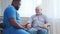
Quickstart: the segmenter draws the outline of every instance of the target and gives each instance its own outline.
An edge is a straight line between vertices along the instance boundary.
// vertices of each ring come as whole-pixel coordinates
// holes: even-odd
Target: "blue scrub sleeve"
[[[13,8],[9,8],[7,12],[8,19],[9,18],[16,18],[16,12]]]

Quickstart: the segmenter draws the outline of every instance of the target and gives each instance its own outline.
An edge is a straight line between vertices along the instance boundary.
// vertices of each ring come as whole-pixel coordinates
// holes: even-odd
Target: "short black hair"
[[[15,1],[22,1],[20,0],[12,0]]]

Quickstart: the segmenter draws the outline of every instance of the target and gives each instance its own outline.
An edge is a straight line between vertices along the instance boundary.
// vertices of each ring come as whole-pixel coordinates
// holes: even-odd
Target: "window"
[[[34,13],[35,15],[35,8],[36,6],[41,4],[41,0],[22,0],[21,2],[21,6],[18,12],[19,12],[20,16],[23,17],[31,17]]]
[[[44,14],[49,18],[54,18],[52,19],[60,18],[60,14],[59,16],[60,12],[60,3],[59,5],[60,1],[59,3],[60,0],[22,0],[20,9],[18,10],[20,11],[18,11],[21,17],[31,17],[34,13],[35,15],[35,8],[37,5],[41,5],[43,10],[42,13]]]

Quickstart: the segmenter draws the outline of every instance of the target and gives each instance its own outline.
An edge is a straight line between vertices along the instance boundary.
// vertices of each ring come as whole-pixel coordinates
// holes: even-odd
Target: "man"
[[[42,12],[42,10],[40,6],[37,6],[35,10],[36,10],[36,14],[32,16],[30,21],[31,23],[33,28],[35,29],[34,32],[29,31],[32,33],[36,32],[34,33],[36,34],[48,34],[47,29],[48,31],[48,27],[51,25],[48,23],[48,20],[46,16],[42,14],[41,10]],[[32,30],[33,30],[33,29],[32,28]]]
[[[11,5],[10,5],[5,9],[4,13],[4,17],[3,21],[6,26],[3,30],[3,34],[30,34],[24,30],[22,29],[25,27],[21,26],[20,22],[21,23],[19,15],[17,12],[17,11],[19,8],[21,4],[20,5],[21,1],[22,0],[13,0]]]

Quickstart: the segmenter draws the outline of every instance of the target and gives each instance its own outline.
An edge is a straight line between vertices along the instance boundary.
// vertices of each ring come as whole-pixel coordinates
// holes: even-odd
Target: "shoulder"
[[[5,10],[9,11],[14,10],[15,10],[13,6],[11,5],[9,5]]]
[[[14,7],[11,5],[9,5],[5,10],[4,12],[8,13],[9,12],[16,12]]]
[[[42,14],[42,17],[48,17],[46,15]]]
[[[33,18],[37,15],[32,15],[31,18]]]
[[[48,20],[49,19],[46,15],[42,14],[42,16],[43,18]]]

